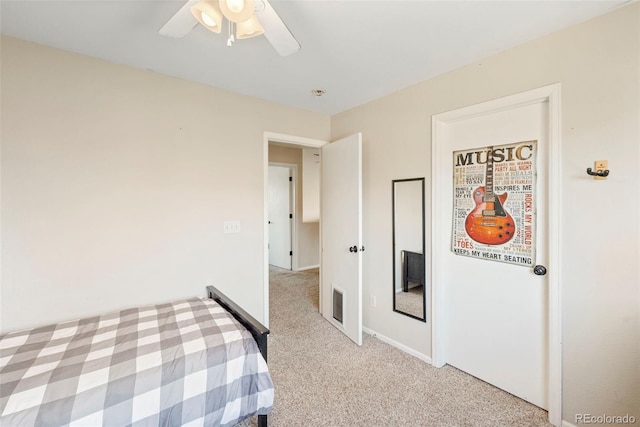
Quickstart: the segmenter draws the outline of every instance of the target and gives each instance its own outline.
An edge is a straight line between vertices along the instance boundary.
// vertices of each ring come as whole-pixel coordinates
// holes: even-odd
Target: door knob
[[[349,247],[349,251],[353,253],[358,252],[358,250],[357,246],[353,245],[355,246]]]
[[[546,275],[547,271],[546,267],[545,267],[541,265],[535,265],[533,269],[534,274],[540,276]]]

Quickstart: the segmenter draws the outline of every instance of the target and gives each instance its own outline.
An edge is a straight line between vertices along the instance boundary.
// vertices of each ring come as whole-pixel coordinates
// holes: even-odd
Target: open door
[[[365,249],[362,240],[362,137],[360,132],[322,147],[321,178],[321,234],[322,250],[321,257],[322,279],[321,294],[323,316],[358,345],[362,345],[362,253]]]

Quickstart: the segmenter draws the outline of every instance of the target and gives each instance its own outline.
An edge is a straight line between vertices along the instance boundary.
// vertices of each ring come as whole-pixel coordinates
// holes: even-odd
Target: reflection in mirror
[[[393,307],[394,311],[425,321],[425,256],[424,227],[424,178],[414,178],[414,179],[392,180],[393,261]]]

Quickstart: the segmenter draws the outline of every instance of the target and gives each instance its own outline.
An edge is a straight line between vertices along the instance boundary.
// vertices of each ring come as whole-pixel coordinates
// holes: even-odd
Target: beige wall
[[[9,331],[131,306],[205,294],[205,285],[214,284],[229,294],[257,318],[263,319],[263,144],[264,130],[323,139],[329,138],[329,117],[298,110],[157,74],[4,37],[1,51],[2,171],[2,217],[1,331]],[[224,220],[241,220],[241,233],[222,234]]]
[[[364,260],[364,325],[426,355],[430,355],[430,320],[425,324],[394,313],[391,309],[391,200],[388,189],[392,179],[427,176],[427,192],[430,187],[431,115],[558,82],[562,83],[562,175],[561,272],[564,373],[563,381],[564,419],[574,424],[576,413],[619,415],[631,414],[640,420],[640,294],[639,249],[640,69],[640,4],[636,3],[615,12],[505,52],[332,117],[331,126],[333,140],[357,131],[363,131],[364,207],[364,240],[367,250]],[[611,175],[607,181],[597,182],[586,176],[585,171],[597,159],[608,159]],[[368,305],[369,295],[377,295],[377,308]],[[431,207],[427,194],[427,213]]]
[[[302,221],[302,190],[303,186],[302,179],[302,148],[285,147],[272,144],[269,144],[269,162],[289,163],[297,165],[296,190],[296,215],[298,258],[298,264],[294,269],[303,269],[319,265],[319,223],[306,223]]]

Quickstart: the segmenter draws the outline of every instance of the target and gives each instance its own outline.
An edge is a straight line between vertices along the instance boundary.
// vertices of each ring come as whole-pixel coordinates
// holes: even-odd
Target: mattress
[[[251,334],[214,300],[193,298],[165,304],[128,309],[103,315],[8,334],[0,337],[0,425],[13,426],[181,426],[232,426],[249,416],[269,413],[273,404],[274,388],[266,364]]]

